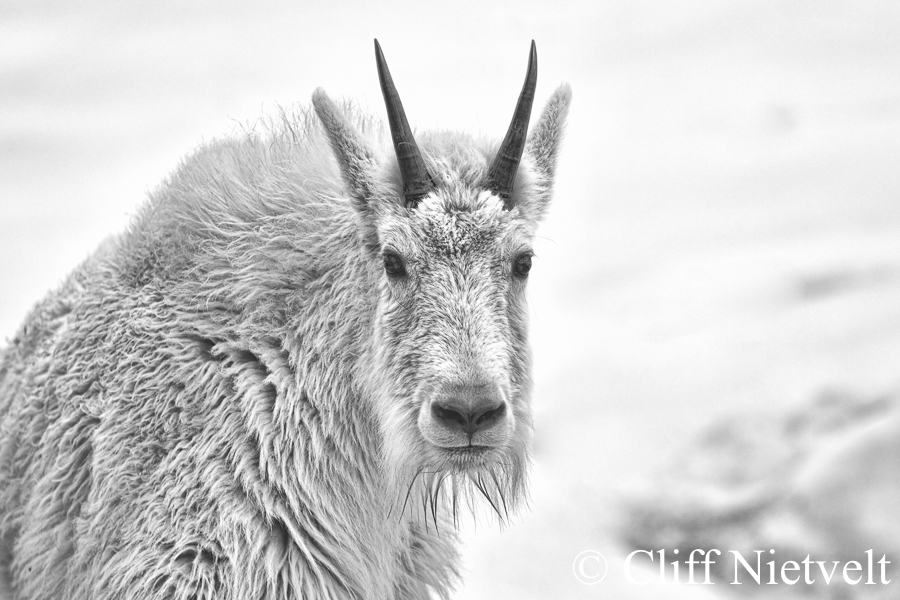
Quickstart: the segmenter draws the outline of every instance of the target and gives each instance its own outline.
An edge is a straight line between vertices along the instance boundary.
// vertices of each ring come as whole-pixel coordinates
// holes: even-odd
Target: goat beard
[[[458,530],[462,512],[467,511],[476,519],[485,513],[496,519],[504,527],[527,501],[528,454],[526,448],[507,447],[488,450],[476,456],[463,458],[436,448],[420,449],[392,474],[393,488],[397,492],[390,509],[391,518],[406,519],[423,526],[426,530],[432,526],[438,530],[449,527]]]

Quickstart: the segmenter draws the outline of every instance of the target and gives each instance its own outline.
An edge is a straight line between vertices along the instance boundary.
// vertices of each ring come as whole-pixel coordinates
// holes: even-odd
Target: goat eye
[[[531,268],[532,262],[532,258],[531,254],[522,254],[515,259],[513,267],[513,271],[514,275],[520,278],[526,278]]]
[[[406,275],[406,271],[401,258],[399,255],[393,252],[385,252],[383,255],[383,262],[385,271],[388,276],[395,277],[401,277]]]

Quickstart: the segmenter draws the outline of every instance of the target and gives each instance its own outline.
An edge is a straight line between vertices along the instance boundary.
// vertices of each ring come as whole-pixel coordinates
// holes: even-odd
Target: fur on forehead
[[[474,138],[465,133],[446,131],[427,131],[416,134],[417,142],[428,170],[437,187],[435,193],[425,199],[412,211],[445,212],[449,214],[460,212],[498,212],[495,218],[510,219],[530,219],[522,210],[503,211],[501,200],[486,190],[484,186],[490,165],[499,150],[500,141]],[[512,200],[515,206],[534,192],[534,175],[530,157],[524,154],[513,185]],[[385,175],[396,192],[398,198],[402,198],[402,181],[395,154],[391,151],[386,158],[387,168]]]
[[[378,236],[383,246],[391,246],[400,251],[413,251],[412,244],[433,253],[450,256],[457,256],[514,240],[523,240],[514,246],[524,245],[533,232],[534,225],[516,205],[508,211],[499,197],[484,187],[489,166],[498,149],[498,143],[475,140],[465,133],[443,132],[425,132],[417,136],[417,143],[437,188],[410,210],[401,204],[402,184],[395,156],[388,163],[388,177],[399,201],[387,211],[391,216],[381,222]],[[526,187],[528,168],[520,167],[513,195]]]
[[[416,255],[423,251],[428,254],[456,258],[480,253],[491,248],[497,248],[502,256],[527,248],[533,233],[533,224],[520,218],[519,209],[506,210],[500,198],[486,190],[473,190],[455,186],[450,188],[441,186],[411,210],[402,208],[380,223],[378,236],[383,247],[389,247],[408,255]]]
[[[453,257],[479,251],[500,244],[502,254],[508,245],[513,250],[527,244],[533,233],[533,225],[520,218],[518,207],[506,211],[500,198],[486,190],[473,190],[456,187],[449,188],[441,186],[411,210],[402,209],[379,224],[379,237],[383,246],[388,246],[405,253],[416,253],[415,248],[424,249],[431,253]]]

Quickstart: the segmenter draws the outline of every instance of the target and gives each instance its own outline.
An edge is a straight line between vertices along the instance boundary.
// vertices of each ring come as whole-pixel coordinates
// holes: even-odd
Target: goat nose
[[[486,429],[503,418],[506,411],[506,404],[503,400],[486,402],[472,407],[464,406],[451,400],[434,401],[431,406],[432,413],[435,419],[449,429],[461,428],[464,432],[470,436],[474,435],[477,431]]]

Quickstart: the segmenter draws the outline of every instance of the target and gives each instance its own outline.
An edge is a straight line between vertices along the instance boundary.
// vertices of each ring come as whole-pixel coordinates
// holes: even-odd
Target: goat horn
[[[412,208],[436,186],[428,172],[424,161],[413,136],[400,99],[387,66],[380,44],[376,38],[375,43],[376,59],[379,79],[387,110],[389,125],[392,139],[399,165],[403,182],[403,190],[407,207]]]
[[[507,209],[512,208],[510,199],[517,169],[525,146],[530,116],[535,94],[537,75],[537,58],[535,42],[532,40],[525,82],[519,97],[510,126],[497,154],[489,169],[487,177],[487,187],[503,199]]]

